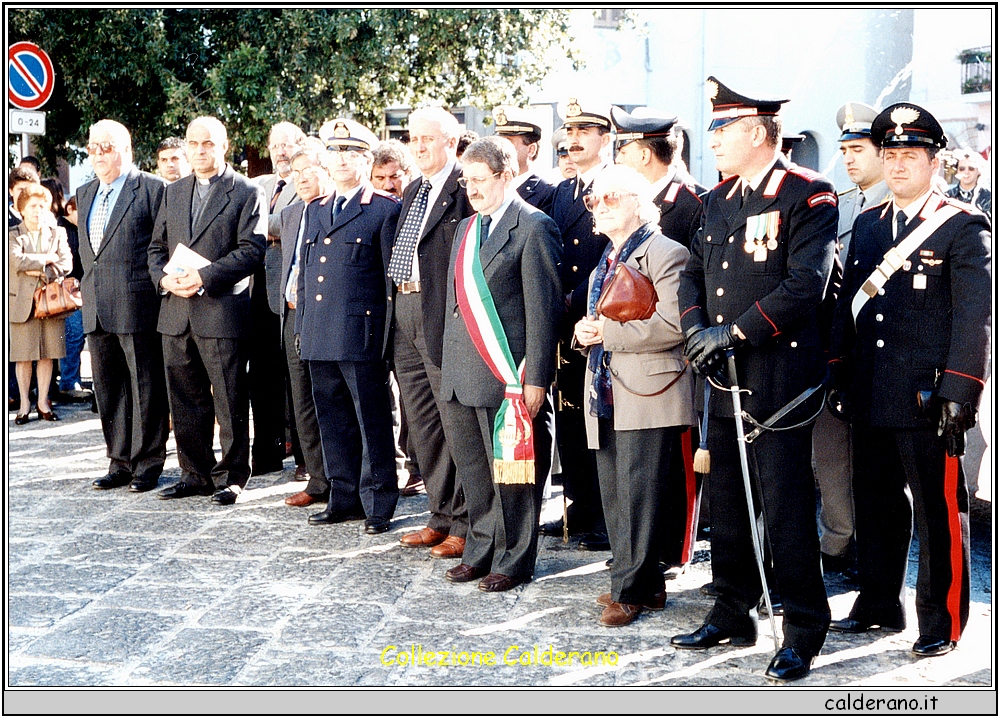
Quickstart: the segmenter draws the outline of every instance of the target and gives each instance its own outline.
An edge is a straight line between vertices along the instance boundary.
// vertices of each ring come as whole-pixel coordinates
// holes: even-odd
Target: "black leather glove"
[[[297,357],[301,358],[301,338],[300,334],[294,334],[294,349]]]
[[[827,390],[826,401],[826,405],[835,418],[845,422],[850,420],[850,406],[847,396],[847,392],[837,388],[831,388]]]
[[[941,407],[941,415],[938,426],[938,436],[944,436],[948,455],[955,457],[964,455],[965,445],[965,432],[975,426],[975,413],[970,404],[962,404],[948,400],[942,400]]]
[[[686,357],[689,356],[690,347],[693,337],[705,329],[704,325],[700,323],[693,325],[686,330],[684,337],[684,344],[683,351]]]
[[[706,328],[690,337],[686,344],[686,356],[698,372],[706,376],[714,374],[720,365],[724,365],[726,361],[725,353],[727,349],[739,347],[743,342],[734,332],[734,323]]]

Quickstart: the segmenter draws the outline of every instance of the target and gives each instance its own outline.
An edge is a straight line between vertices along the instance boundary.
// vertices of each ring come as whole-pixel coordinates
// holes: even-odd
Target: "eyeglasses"
[[[444,141],[446,137],[442,136],[411,136],[409,140],[409,144],[417,144],[418,141],[425,145],[430,145],[437,141]]]
[[[99,143],[88,143],[86,146],[87,155],[92,155],[97,154],[98,149],[103,154],[108,154],[115,150],[115,145],[111,142],[103,142]]]
[[[271,144],[268,146],[268,150],[272,151],[284,148],[284,149],[295,150],[300,146],[298,144],[286,142]]]
[[[561,148],[556,151],[557,156],[560,157],[568,156],[568,149],[565,148]]]
[[[583,197],[585,208],[589,211],[593,212],[601,201],[609,209],[616,209],[620,206],[622,198],[626,196],[638,196],[633,193],[608,192],[602,195],[590,194]]]
[[[501,173],[497,172],[488,177],[482,178],[468,177],[470,178],[461,177],[456,180],[460,187],[465,188],[470,185],[477,187],[482,185],[492,178],[498,177]]]

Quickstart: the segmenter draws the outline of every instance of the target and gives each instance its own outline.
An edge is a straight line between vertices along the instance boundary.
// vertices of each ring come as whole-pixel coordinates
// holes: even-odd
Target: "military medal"
[[[747,217],[746,236],[744,251],[749,254],[753,254],[754,262],[766,262],[768,251],[775,251],[778,247],[777,239],[780,223],[780,215],[778,211],[773,211],[762,215],[756,215]]]

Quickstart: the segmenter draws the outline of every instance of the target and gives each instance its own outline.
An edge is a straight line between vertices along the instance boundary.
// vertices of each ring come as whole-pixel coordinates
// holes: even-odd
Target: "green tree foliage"
[[[51,55],[57,74],[57,89],[47,106],[47,134],[35,142],[47,164],[59,156],[73,160],[67,143],[84,144],[89,125],[101,118],[117,119],[131,129],[137,162],[149,167],[158,141],[171,134],[182,135],[188,121],[199,114],[215,115],[227,125],[232,146],[264,150],[270,125],[287,119],[310,131],[335,116],[350,115],[379,131],[385,107],[433,102],[489,107],[496,103],[524,101],[560,55],[574,57],[566,10],[429,9],[117,9],[106,10],[61,8],[9,9],[9,42],[33,40]]]

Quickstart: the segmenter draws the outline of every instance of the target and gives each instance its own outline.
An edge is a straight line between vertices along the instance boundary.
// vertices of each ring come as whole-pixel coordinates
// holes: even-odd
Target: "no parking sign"
[[[35,110],[44,105],[51,96],[54,86],[54,73],[52,63],[46,52],[31,42],[18,42],[8,48],[8,100],[17,107],[26,110]]]

